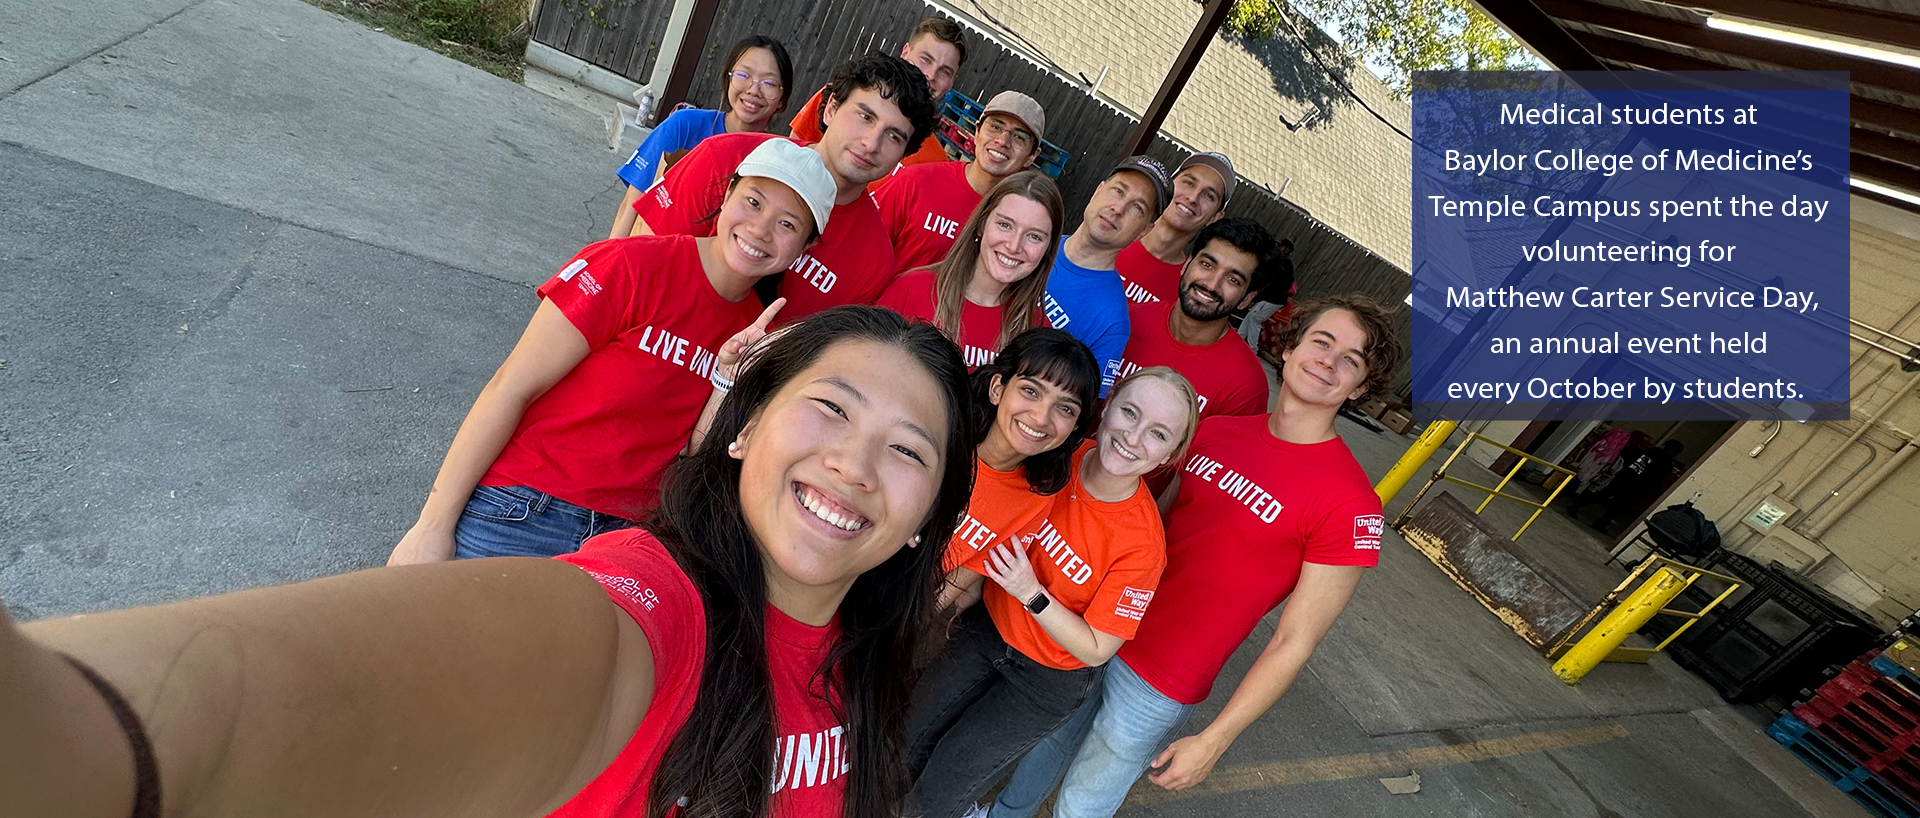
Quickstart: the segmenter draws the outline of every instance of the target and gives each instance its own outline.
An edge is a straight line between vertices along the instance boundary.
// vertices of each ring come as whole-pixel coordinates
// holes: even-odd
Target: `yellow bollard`
[[[1630,594],[1596,626],[1553,665],[1553,673],[1568,685],[1577,684],[1592,668],[1605,659],[1631,634],[1640,628],[1686,588],[1688,583],[1683,575],[1669,567],[1663,567]]]
[[[1415,442],[1376,486],[1376,492],[1383,506],[1388,505],[1397,494],[1414,476],[1435,451],[1440,448],[1458,425],[1456,421],[1435,421],[1427,426]]]

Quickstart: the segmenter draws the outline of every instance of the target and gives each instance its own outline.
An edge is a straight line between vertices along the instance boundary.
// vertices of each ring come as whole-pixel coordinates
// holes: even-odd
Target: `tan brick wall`
[[[1345,97],[1336,100],[1330,122],[1289,133],[1279,117],[1299,122],[1312,108],[1276,92],[1273,72],[1238,42],[1216,36],[1163,127],[1164,132],[1199,150],[1216,150],[1230,155],[1241,174],[1277,192],[1311,212],[1315,217],[1403,269],[1411,269],[1410,145],[1407,140]],[[1068,72],[1095,79],[1108,70],[1100,93],[1136,113],[1146,108],[1203,10],[1194,0],[1135,0],[1126,3],[1073,0],[1039,3],[979,0],[986,10]],[[1411,129],[1409,104],[1397,100],[1364,68],[1349,72],[1348,83],[1380,114],[1403,130]],[[1307,55],[1294,53],[1291,58],[1309,63],[1302,71],[1318,72]],[[978,17],[977,9],[963,2],[961,12]]]
[[[1803,511],[1787,524],[1801,529],[1826,517],[1873,473],[1891,462],[1896,451],[1920,428],[1920,382],[1913,373],[1901,372],[1892,356],[1854,342],[1852,421],[1785,425],[1760,458],[1747,456],[1772,430],[1758,422],[1744,423],[1727,443],[1661,503],[1670,504],[1702,491],[1698,506],[1716,520],[1735,551],[1753,548],[1758,540],[1737,523],[1769,492],[1778,493],[1797,484],[1879,407],[1898,400],[1861,440],[1876,449],[1875,461],[1845,486],[1842,481],[1866,460],[1866,449],[1858,442],[1820,473],[1799,496],[1785,498],[1808,510],[1837,488],[1841,492],[1813,517]],[[1920,456],[1916,456],[1875,488],[1816,540],[1863,581],[1884,591],[1882,614],[1902,614],[1920,607]],[[1910,338],[1920,337],[1920,215],[1853,198],[1851,308],[1853,318]],[[1833,567],[1814,575],[1838,592],[1850,582]]]

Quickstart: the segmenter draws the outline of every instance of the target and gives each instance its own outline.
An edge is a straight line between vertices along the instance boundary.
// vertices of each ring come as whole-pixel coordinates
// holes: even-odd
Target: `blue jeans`
[[[586,509],[524,486],[477,486],[470,497],[455,527],[456,559],[504,556],[552,557],[575,552],[586,539],[602,533],[633,526],[628,520]]]
[[[1108,662],[1103,686],[1081,706],[1071,719],[1028,751],[990,810],[992,818],[1031,818],[1057,783],[1061,788],[1052,813],[1055,818],[1087,818],[1112,816],[1121,805],[1131,787],[1185,723],[1194,706],[1177,702],[1158,692],[1117,657]]]

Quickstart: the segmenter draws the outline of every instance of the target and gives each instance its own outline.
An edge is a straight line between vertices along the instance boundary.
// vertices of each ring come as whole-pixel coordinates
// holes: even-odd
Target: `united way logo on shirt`
[[[1116,616],[1140,622],[1154,594],[1152,590],[1137,589],[1126,585],[1122,590],[1119,602],[1114,612]]]
[[[1365,550],[1381,550],[1381,539],[1384,527],[1384,515],[1359,515],[1354,518],[1354,544],[1356,549]]]

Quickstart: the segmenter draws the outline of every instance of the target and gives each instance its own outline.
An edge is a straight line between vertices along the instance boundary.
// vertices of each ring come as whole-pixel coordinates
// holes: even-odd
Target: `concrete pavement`
[[[290,0],[140,0],[92,5],[16,0],[0,8],[0,294],[0,594],[15,615],[34,618],[174,599],[376,566],[414,514],[459,419],[517,335],[534,303],[529,287],[605,230],[617,191],[599,117]],[[1231,750],[1207,785],[1178,794],[1143,785],[1122,815],[1842,816],[1860,813],[1754,731],[1752,719],[1663,658],[1646,667],[1602,666],[1577,688],[1560,685],[1539,657],[1396,537],[1388,535],[1383,560],[1293,691]],[[1342,422],[1341,431],[1376,478],[1408,442]],[[1271,630],[1270,620],[1237,656],[1195,725],[1212,718]],[[1391,796],[1375,779],[1419,772],[1421,792]]]
[[[611,171],[621,158],[606,149],[600,117],[299,2],[247,0],[146,0],[131,5],[89,4],[80,9],[48,0],[15,0],[0,17],[5,73],[0,73],[0,139],[188,194],[454,267],[525,283],[538,283],[586,241],[604,237],[619,192]]]

